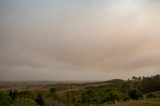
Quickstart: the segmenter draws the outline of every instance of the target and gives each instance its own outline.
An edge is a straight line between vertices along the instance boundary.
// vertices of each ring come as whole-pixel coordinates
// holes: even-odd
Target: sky
[[[130,78],[133,76],[148,76],[160,74],[160,0],[0,0],[0,80],[9,81],[28,81],[32,80],[37,81],[41,80],[68,81],[77,81],[100,80],[106,80],[118,78],[125,79]]]

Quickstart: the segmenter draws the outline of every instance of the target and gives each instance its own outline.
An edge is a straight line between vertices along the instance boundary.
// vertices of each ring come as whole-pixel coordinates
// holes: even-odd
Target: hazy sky
[[[125,79],[135,75],[146,76],[151,75],[160,74],[160,0],[0,0],[0,80],[106,80],[116,78],[121,78]]]

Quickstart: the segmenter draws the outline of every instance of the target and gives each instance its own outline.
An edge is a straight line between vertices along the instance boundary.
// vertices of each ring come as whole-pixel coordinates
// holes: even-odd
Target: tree
[[[55,88],[50,88],[51,99],[52,101],[51,106],[54,106],[54,101],[57,97],[56,90]]]
[[[132,89],[132,85],[130,81],[129,80],[127,81],[122,83],[121,88],[121,89],[124,93],[129,94],[129,90]]]
[[[129,95],[132,99],[137,100],[141,98],[142,98],[142,94],[141,93],[138,89],[135,88],[130,91]]]
[[[45,104],[41,94],[39,93],[36,98],[36,102],[41,106],[45,106],[43,105]]]

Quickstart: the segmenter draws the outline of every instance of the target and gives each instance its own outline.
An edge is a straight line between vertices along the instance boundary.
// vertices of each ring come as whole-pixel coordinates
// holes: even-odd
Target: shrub
[[[129,94],[130,98],[134,99],[135,100],[141,99],[143,97],[141,93],[138,89],[135,88],[131,90]]]
[[[0,106],[11,106],[12,101],[9,95],[8,95],[4,93],[0,93]]]
[[[34,100],[30,99],[17,99],[13,106],[17,106],[18,103],[18,106],[39,106]]]

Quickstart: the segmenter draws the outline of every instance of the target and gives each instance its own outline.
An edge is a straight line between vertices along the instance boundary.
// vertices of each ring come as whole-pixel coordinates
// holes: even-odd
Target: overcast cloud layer
[[[106,80],[114,78],[121,78],[125,79],[131,77],[132,75],[141,76],[160,74],[160,2],[157,0],[88,0],[16,0],[0,0],[0,80]]]

